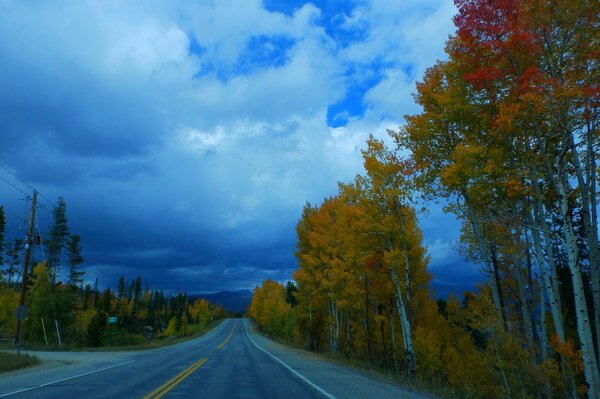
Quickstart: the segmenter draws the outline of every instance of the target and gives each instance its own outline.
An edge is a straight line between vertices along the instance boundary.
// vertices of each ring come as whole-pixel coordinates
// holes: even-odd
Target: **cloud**
[[[424,69],[443,55],[444,40],[452,30],[450,17],[454,10],[450,1],[277,2],[254,0],[228,0],[192,2],[72,2],[62,3],[0,2],[0,156],[5,164],[52,200],[60,195],[66,197],[72,231],[81,235],[88,276],[96,274],[110,286],[119,274],[142,275],[151,287],[171,289],[176,285],[189,290],[216,290],[232,286],[250,288],[267,276],[281,280],[291,278],[295,265],[295,225],[306,201],[317,203],[336,192],[337,182],[351,179],[362,170],[360,151],[370,132],[389,141],[384,130],[397,127],[405,114],[417,110],[409,97]],[[442,265],[457,261],[456,257],[435,255],[457,235],[438,231],[435,222],[457,228],[456,222],[437,213],[421,222],[432,252],[432,269],[444,273]],[[27,211],[20,194],[0,181],[0,193],[7,209],[20,214]],[[39,224],[47,232],[51,222],[50,213],[41,211]],[[246,280],[230,280],[244,275]]]

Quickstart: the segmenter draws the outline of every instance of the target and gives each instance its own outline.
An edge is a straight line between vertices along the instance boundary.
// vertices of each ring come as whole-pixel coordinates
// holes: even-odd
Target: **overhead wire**
[[[33,190],[35,190],[35,188],[33,187],[28,183],[13,172],[7,167],[2,164],[0,164],[0,168],[4,169],[6,171],[25,185],[29,188]]]
[[[0,180],[2,180],[7,183],[7,184],[11,186],[18,191],[27,196],[29,196],[30,195],[12,183],[8,180],[7,181],[4,177],[0,176]]]
[[[22,222],[27,223],[27,220],[10,211],[5,208],[4,207],[4,212],[5,212]]]
[[[34,187],[26,181],[20,177],[6,166],[0,163],[0,167],[22,183],[30,189],[37,192],[39,196],[43,199],[49,204],[55,207],[57,206],[54,202],[49,199],[41,192]],[[17,187],[13,185],[16,189],[20,191],[24,194],[29,196],[30,195],[26,193]],[[8,183],[12,185],[12,184],[0,176],[0,179],[4,180]]]
[[[0,163],[0,168],[4,170],[23,184],[32,190],[38,193],[41,198],[54,208],[57,208],[58,205],[49,199],[41,192],[13,172],[7,167]],[[207,274],[203,275],[199,275],[200,278],[207,278],[221,280],[257,282],[261,279],[251,279],[247,278],[222,276],[211,274]],[[107,264],[123,264],[125,263],[114,260],[109,260],[93,257],[86,256],[87,260],[106,263]],[[4,181],[11,186],[29,198],[31,194],[29,194],[1,176],[0,179]],[[42,246],[42,254],[44,259],[46,258],[40,231],[36,214],[35,221],[36,228],[40,237],[40,242]],[[68,222],[83,230],[86,229],[70,217]],[[52,215],[54,214],[45,206],[38,206],[38,209],[42,209]],[[10,212],[15,217],[24,222],[27,223],[27,221]]]

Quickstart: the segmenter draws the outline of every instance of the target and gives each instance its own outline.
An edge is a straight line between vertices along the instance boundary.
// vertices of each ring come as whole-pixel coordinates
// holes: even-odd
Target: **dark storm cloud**
[[[112,158],[143,154],[150,146],[158,143],[161,130],[161,123],[155,111],[139,97],[127,96],[116,88],[112,91],[104,85],[108,82],[89,81],[92,77],[70,72],[66,78],[52,74],[38,68],[22,68],[10,70],[10,63],[0,68],[4,83],[0,87],[0,117],[4,124],[8,136],[14,143],[24,147],[34,140],[43,140],[45,145],[52,148],[62,156],[94,156]],[[27,87],[23,87],[23,82],[28,82]]]
[[[295,267],[295,225],[307,200],[316,203],[336,192],[338,180],[347,181],[361,171],[360,151],[369,133],[383,136],[387,128],[397,128],[405,114],[416,110],[409,94],[414,91],[414,80],[443,53],[443,43],[451,29],[452,6],[435,0],[395,5],[359,2],[338,10],[325,4],[296,2],[283,9],[266,9],[260,0],[211,2],[85,3],[0,2],[0,163],[44,193],[38,223],[44,234],[51,226],[51,204],[59,195],[66,198],[71,231],[82,236],[87,280],[114,287],[121,274],[130,280],[139,274],[151,288],[196,292],[251,288],[266,278],[282,281],[292,278]],[[421,220],[430,255],[435,284],[453,284],[446,276],[458,273],[460,262],[450,248],[458,229],[453,219],[435,214]],[[23,218],[28,214],[22,193],[0,181],[0,204]],[[381,60],[376,77],[357,89],[351,85],[355,75],[367,73],[374,60]],[[344,124],[328,125],[328,108],[345,115]],[[1,169],[0,174],[27,192],[31,190]],[[14,217],[8,235],[22,237]],[[36,259],[44,257],[37,247]]]

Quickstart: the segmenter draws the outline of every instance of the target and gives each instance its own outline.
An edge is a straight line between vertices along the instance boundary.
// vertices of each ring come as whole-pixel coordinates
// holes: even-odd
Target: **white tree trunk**
[[[519,263],[520,262],[514,262],[515,269],[514,274],[517,285],[519,297],[519,304],[525,332],[526,341],[528,348],[535,357],[536,349],[534,341],[532,324],[531,313],[529,309],[529,304],[527,299],[525,282],[523,278],[523,269]]]
[[[540,315],[541,337],[540,336],[541,344],[541,355],[542,363],[548,359],[548,336],[546,318],[546,304],[545,285],[543,281],[540,281]]]
[[[600,398],[600,378],[592,336],[587,304],[584,292],[584,286],[579,263],[579,250],[577,245],[575,233],[569,213],[568,191],[567,189],[568,185],[566,173],[561,165],[559,169],[559,177],[553,178],[560,201],[561,214],[563,221],[564,241],[567,257],[567,261],[571,274],[573,289],[578,333],[582,355],[585,379],[588,385],[588,398]]]
[[[588,137],[588,156],[591,160],[587,163],[586,174],[589,178],[584,180],[584,173],[582,169],[579,153],[573,135],[568,133],[569,143],[571,150],[574,168],[582,203],[583,210],[582,215],[584,230],[586,235],[591,278],[593,307],[596,333],[596,342],[600,347],[600,272],[599,267],[600,256],[598,244],[598,232],[595,222],[597,221],[596,206],[595,165],[595,154],[592,146],[590,142],[594,138]],[[596,357],[596,363],[600,362],[600,358]]]
[[[403,249],[405,268],[406,295],[406,299],[405,303],[409,320],[411,317],[411,312],[410,289],[410,273],[409,260],[407,248],[407,240],[403,219],[400,206],[398,206],[398,216],[400,224],[403,241]]]
[[[560,294],[556,289],[557,284],[553,283],[552,278],[556,278],[556,276],[550,273],[544,259],[541,241],[540,234],[537,228],[541,224],[537,222],[535,227],[531,229],[531,233],[533,240],[536,259],[539,268],[542,275],[542,281],[540,282],[544,287],[544,291],[548,296],[551,314],[552,316],[554,328],[560,343],[564,343],[566,338],[565,334],[563,317],[562,312]]]
[[[395,268],[392,264],[391,269],[391,274],[396,293],[396,305],[399,315],[402,328],[402,332],[405,349],[407,369],[407,376],[412,379],[416,373],[416,362],[414,352],[411,329],[411,325],[406,310],[402,288]]]

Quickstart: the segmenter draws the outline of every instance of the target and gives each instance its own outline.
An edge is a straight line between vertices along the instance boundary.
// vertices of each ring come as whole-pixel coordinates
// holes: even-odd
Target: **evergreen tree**
[[[69,235],[69,230],[67,222],[66,205],[64,198],[59,197],[57,206],[53,210],[54,224],[50,233],[49,241],[47,239],[48,259],[48,264],[50,271],[52,285],[56,283],[56,277],[60,268],[62,249],[65,247],[67,238]]]
[[[8,267],[6,271],[7,280],[9,288],[12,286],[12,280],[15,276],[15,285],[18,280],[18,276],[20,275],[20,255],[23,248],[23,240],[19,239],[15,239],[12,245],[8,247],[6,253],[8,257]]]
[[[295,296],[298,291],[297,287],[292,281],[288,281],[286,287],[286,303],[290,304],[293,308],[294,307],[298,304],[298,301]]]
[[[69,241],[67,245],[68,255],[69,275],[68,284],[72,286],[78,286],[83,280],[82,276],[86,273],[82,271],[79,271],[78,266],[83,263],[83,258],[81,252],[80,236],[76,235],[71,235]]]
[[[141,294],[142,280],[140,276],[136,276],[138,277],[134,280],[134,290],[133,301],[137,308],[137,306],[140,300],[141,296]]]
[[[4,260],[3,255],[5,248],[4,250],[4,246],[5,228],[6,224],[4,208],[3,206],[0,206],[0,266],[3,267],[4,265]]]
[[[124,276],[123,275],[119,278],[118,282],[117,295],[119,298],[123,298],[125,296],[126,290],[126,284]]]

